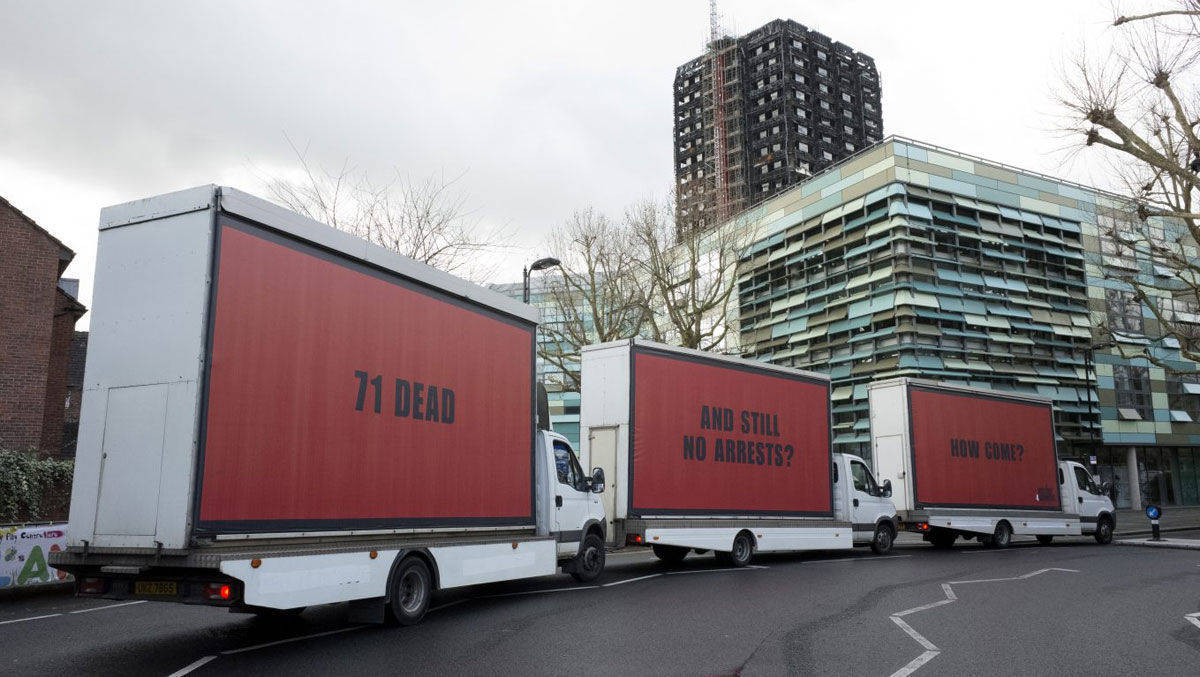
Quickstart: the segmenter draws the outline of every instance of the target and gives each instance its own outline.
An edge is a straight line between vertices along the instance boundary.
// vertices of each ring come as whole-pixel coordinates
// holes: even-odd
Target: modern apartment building
[[[1131,342],[1154,335],[1143,310],[1117,294],[1120,286],[1103,276],[1103,265],[1149,266],[1144,262],[1114,261],[1114,245],[1104,236],[1106,218],[1121,218],[1122,200],[1093,189],[906,139],[890,137],[736,217],[739,225],[757,228],[761,237],[738,266],[741,342],[745,356],[830,373],[834,380],[835,447],[870,457],[867,383],[875,379],[904,375],[1042,395],[1054,399],[1060,455],[1094,462],[1101,475],[1117,480],[1121,502],[1200,503],[1200,384],[1192,377],[1172,377],[1142,360],[1121,360],[1092,327],[1115,312],[1127,322]],[[1178,360],[1178,351],[1162,345],[1162,356]]]
[[[792,20],[775,20],[741,37],[719,39],[710,44],[708,52],[678,67],[674,80],[674,126],[676,189],[676,225],[681,230],[709,227],[721,223],[750,206],[780,192],[882,138],[882,118],[879,76],[872,58]]]

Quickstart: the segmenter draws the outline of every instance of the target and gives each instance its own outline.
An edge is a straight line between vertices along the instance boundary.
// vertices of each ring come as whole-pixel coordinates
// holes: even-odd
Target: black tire
[[[606,554],[603,541],[596,533],[589,533],[582,541],[579,552],[573,561],[570,571],[571,576],[579,582],[586,583],[592,582],[599,578],[604,569]]]
[[[1037,535],[1036,538],[1039,544],[1044,545],[1050,545],[1053,541],[1053,535]]]
[[[403,626],[411,626],[420,622],[428,609],[433,591],[433,584],[431,572],[425,562],[418,557],[407,557],[400,565],[395,574],[389,598],[389,604],[392,616],[396,623]]]
[[[689,553],[689,549],[684,547],[667,545],[653,544],[652,548],[654,555],[660,560],[669,564],[678,564],[682,562]]]
[[[929,540],[935,549],[949,549],[953,547],[958,535],[952,531],[942,530],[940,529],[929,534]]]
[[[873,553],[877,555],[886,555],[891,551],[894,543],[895,534],[891,526],[886,523],[882,522],[877,525],[870,547]]]
[[[750,562],[753,556],[753,543],[749,535],[743,532],[736,535],[733,542],[731,552],[718,551],[716,554],[718,561],[727,566],[738,568],[747,566]]]
[[[989,547],[1000,549],[1006,548],[1010,545],[1012,536],[1012,528],[1005,522],[998,523],[992,536],[987,538],[985,544]]]
[[[1096,530],[1094,534],[1094,538],[1098,544],[1105,545],[1109,544],[1113,541],[1114,525],[1112,519],[1107,516],[1102,516],[1098,521]]]

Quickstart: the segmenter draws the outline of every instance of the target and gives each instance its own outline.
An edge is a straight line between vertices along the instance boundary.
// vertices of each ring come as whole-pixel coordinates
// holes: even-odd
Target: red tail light
[[[79,594],[96,595],[104,594],[106,587],[106,580],[102,578],[88,577],[80,580],[78,590]]]
[[[928,532],[930,529],[930,525],[926,522],[920,522],[915,525],[916,530],[919,532]]]
[[[627,537],[627,544],[638,545],[643,544],[643,537],[639,534],[629,534]]]
[[[210,583],[205,586],[205,596],[210,600],[221,601],[232,599],[232,588],[229,584],[221,583]]]

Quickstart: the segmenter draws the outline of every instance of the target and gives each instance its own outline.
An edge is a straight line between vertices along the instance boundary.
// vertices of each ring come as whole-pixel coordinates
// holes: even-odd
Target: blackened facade
[[[678,67],[674,81],[674,124],[676,176],[676,222],[681,231],[715,225],[801,181],[882,138],[881,86],[874,59],[792,20],[775,20],[739,38],[725,38],[711,43],[709,52]]]

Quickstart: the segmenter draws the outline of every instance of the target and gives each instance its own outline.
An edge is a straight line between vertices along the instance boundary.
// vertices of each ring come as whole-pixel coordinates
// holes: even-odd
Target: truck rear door
[[[611,543],[615,537],[613,521],[615,517],[616,499],[619,487],[623,488],[621,478],[616,471],[617,463],[619,425],[588,428],[588,451],[590,455],[589,466],[605,469],[606,490],[600,495],[606,518],[605,532],[607,538]]]

